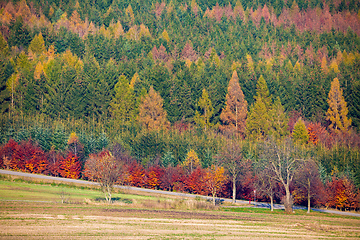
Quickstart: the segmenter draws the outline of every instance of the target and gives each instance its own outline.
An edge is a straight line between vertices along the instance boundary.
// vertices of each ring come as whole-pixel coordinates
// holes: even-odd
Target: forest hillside
[[[273,196],[266,191],[262,192],[264,200],[274,197],[277,202],[291,192],[295,202],[303,203],[307,200],[304,184],[300,184],[305,176],[311,176],[322,195],[317,204],[340,208],[359,209],[360,165],[360,2],[355,0],[263,0],[259,1],[231,0],[186,0],[120,0],[15,0],[0,2],[0,132],[1,154],[0,167],[77,178],[94,178],[85,174],[88,160],[105,156],[99,152],[106,151],[126,165],[125,183],[132,185],[209,194],[214,190],[208,180],[212,174],[225,175],[217,193],[227,196],[234,194],[239,198],[251,198],[253,190],[261,188],[261,171],[276,175],[276,169],[269,169],[276,148],[285,156],[294,154],[303,160],[288,168],[294,170],[293,178],[287,183],[282,182],[279,175],[275,185],[270,187],[280,193]],[[339,194],[346,200],[339,202]],[[349,194],[343,189],[352,189]],[[313,173],[308,169],[318,169]]]

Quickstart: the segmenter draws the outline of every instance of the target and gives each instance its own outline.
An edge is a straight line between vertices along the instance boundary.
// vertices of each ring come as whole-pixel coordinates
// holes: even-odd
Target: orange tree
[[[215,197],[216,199],[216,194],[220,191],[224,184],[225,184],[226,178],[223,167],[218,167],[214,165],[211,166],[211,167],[206,170],[205,179],[205,183],[206,187],[210,192],[212,194],[214,206],[216,204]]]
[[[91,180],[96,181],[100,184],[101,188],[105,195],[105,198],[108,203],[111,203],[111,193],[114,185],[120,178],[122,174],[123,170],[122,163],[113,157],[113,155],[107,149],[97,154],[91,154],[87,160],[85,164],[85,176]]]

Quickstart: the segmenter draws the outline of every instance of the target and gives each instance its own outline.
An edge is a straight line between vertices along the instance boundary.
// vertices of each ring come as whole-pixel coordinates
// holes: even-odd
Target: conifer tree
[[[220,117],[221,120],[225,126],[224,127],[231,131],[236,131],[234,132],[239,133],[244,136],[245,132],[247,111],[247,107],[248,103],[245,99],[243,92],[239,84],[238,74],[235,69],[229,83],[228,88],[228,93],[226,96],[226,105],[221,114]]]
[[[113,117],[117,120],[123,122],[123,123],[132,119],[133,117],[133,113],[135,106],[135,98],[133,88],[131,88],[128,81],[124,75],[122,75],[119,79],[119,80],[115,86],[115,95],[110,104],[110,110],[112,117]]]
[[[202,129],[203,127],[205,131],[211,127],[212,127],[212,123],[211,125],[210,120],[213,114],[214,110],[212,103],[206,90],[207,89],[203,89],[202,96],[199,100],[198,105],[201,110],[202,114],[198,111],[196,111],[195,117],[195,121]]]
[[[36,54],[40,54],[45,52],[45,42],[41,33],[37,34],[30,43],[29,48],[32,52]]]
[[[271,96],[268,89],[265,79],[261,75],[258,81],[256,89],[255,103],[251,106],[246,125],[248,137],[254,140],[257,139],[262,139],[266,137],[269,133],[270,123],[271,104],[272,104],[271,100]]]
[[[279,96],[274,103],[270,112],[270,135],[274,136],[276,140],[277,139],[283,139],[287,136],[289,135],[288,126],[288,118],[285,113],[284,108],[281,103]]]
[[[309,135],[306,127],[305,124],[301,118],[301,116],[295,124],[294,127],[292,134],[292,135],[294,142],[302,145],[307,144],[307,143],[309,140]]]
[[[329,108],[326,114],[326,119],[330,121],[331,123],[329,127],[335,129],[335,131],[348,132],[351,125],[351,119],[347,117],[348,111],[347,104],[343,96],[343,92],[341,88],[340,89],[340,84],[338,78],[336,78],[332,81],[331,86],[331,88],[329,92],[328,99]]]
[[[159,94],[154,90],[152,86],[151,86],[148,94],[143,98],[141,103],[139,107],[139,114],[138,118],[139,122],[143,125],[149,130],[158,130],[166,128],[169,124],[166,111],[163,108],[163,100]]]

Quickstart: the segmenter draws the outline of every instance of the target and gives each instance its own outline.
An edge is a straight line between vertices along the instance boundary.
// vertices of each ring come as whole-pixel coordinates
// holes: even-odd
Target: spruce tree
[[[202,97],[199,99],[198,106],[201,110],[201,112],[197,111],[196,112],[195,117],[195,121],[200,127],[204,129],[204,131],[208,130],[212,125],[210,122],[210,120],[212,116],[214,111],[211,100],[210,101],[209,96],[205,88],[204,90],[203,88]]]

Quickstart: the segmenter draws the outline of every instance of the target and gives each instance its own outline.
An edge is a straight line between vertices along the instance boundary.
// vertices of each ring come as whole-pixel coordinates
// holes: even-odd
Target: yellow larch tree
[[[329,105],[329,108],[326,114],[326,119],[330,121],[331,123],[329,127],[335,129],[335,131],[337,131],[348,132],[351,125],[351,119],[347,117],[348,111],[347,104],[343,96],[343,92],[341,88],[340,89],[340,84],[338,78],[335,78],[332,82],[327,101]]]

